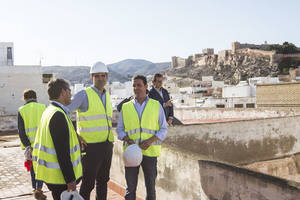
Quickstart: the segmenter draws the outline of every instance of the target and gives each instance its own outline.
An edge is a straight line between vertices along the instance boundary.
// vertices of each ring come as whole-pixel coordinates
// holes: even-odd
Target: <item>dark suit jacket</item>
[[[167,102],[167,101],[171,99],[170,98],[169,94],[167,90],[163,88],[161,88],[163,96],[163,99],[161,96],[156,90],[154,87],[152,87],[148,94],[150,98],[154,99],[160,102],[160,103],[163,107],[163,104]],[[167,106],[169,107],[164,107],[164,109],[167,121],[170,117],[172,118],[174,117],[173,106]]]

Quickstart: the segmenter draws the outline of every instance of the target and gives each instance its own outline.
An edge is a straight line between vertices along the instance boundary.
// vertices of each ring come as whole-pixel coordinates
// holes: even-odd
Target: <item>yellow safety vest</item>
[[[43,104],[42,104],[35,102],[30,102],[19,108],[19,112],[24,122],[24,127],[26,135],[30,142],[32,148],[34,143],[37,129],[40,122],[41,117],[43,112],[46,108],[47,107]],[[21,147],[24,151],[25,148],[22,142],[21,143]]]
[[[77,131],[82,138],[88,143],[99,143],[108,140],[113,143],[114,139],[114,136],[112,132],[112,110],[110,96],[108,92],[106,92],[106,109],[98,95],[94,90],[94,89],[90,87],[85,89],[87,95],[88,101],[88,110],[82,113],[78,108],[77,113]]]
[[[68,124],[69,132],[69,138],[70,156],[76,180],[78,180],[82,175],[82,169],[81,158],[80,145],[74,128],[72,123],[70,119],[61,108],[55,106],[50,104],[44,112],[42,116],[40,125],[38,129],[34,146],[32,157],[33,163],[36,179],[51,184],[66,184],[64,177],[57,159],[57,156],[49,128],[49,124],[52,117],[54,113],[59,112],[63,113]]]
[[[144,109],[141,118],[141,122],[137,112],[134,106],[134,100],[128,102],[122,105],[122,110],[123,120],[125,131],[130,139],[131,139],[137,144],[154,136],[160,128],[159,123],[159,102],[150,98],[149,98],[147,103]],[[161,141],[159,140],[151,144],[151,146],[146,150],[142,150],[143,155],[151,157],[156,157],[160,156],[161,148]],[[125,141],[123,147],[125,151],[128,145]]]

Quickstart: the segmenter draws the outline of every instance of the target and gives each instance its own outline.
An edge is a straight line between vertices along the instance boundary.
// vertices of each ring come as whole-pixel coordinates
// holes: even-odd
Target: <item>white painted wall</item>
[[[238,97],[250,97],[251,95],[251,89],[249,85],[237,85],[235,86],[228,86],[223,88],[222,91],[222,96],[223,98]]]
[[[0,92],[1,96],[0,101],[0,109],[2,114],[7,115],[13,115],[17,113],[18,107],[22,106],[25,103],[22,101],[23,93],[24,89],[31,89],[35,90],[37,94],[38,102],[48,104],[48,96],[46,88],[47,84],[42,84],[42,72],[40,66],[4,66],[0,68]]]

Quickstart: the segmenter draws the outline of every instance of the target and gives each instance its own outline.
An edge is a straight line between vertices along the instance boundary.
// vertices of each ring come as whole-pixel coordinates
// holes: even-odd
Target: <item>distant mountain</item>
[[[89,70],[90,72],[90,67],[88,66],[46,66],[42,68],[43,73],[55,73],[57,78],[62,78],[70,81],[71,84],[75,84],[80,83],[87,85],[91,84]],[[116,81],[123,82],[129,81],[129,79],[114,71],[110,70],[109,77],[109,81],[112,82]]]
[[[158,72],[163,71],[169,68],[171,64],[170,62],[157,63],[153,63],[149,61],[141,59],[127,59],[117,63],[111,64],[108,65],[109,69],[110,69],[124,75],[131,75],[131,76],[139,74],[144,75],[152,75]]]
[[[159,63],[153,63],[145,60],[139,59],[128,59],[119,62],[108,65],[109,71],[109,82],[119,81],[123,83],[124,82],[129,81],[131,77],[137,74],[147,75],[151,75],[158,72],[163,71],[169,68],[170,64],[169,62]],[[89,73],[90,67],[88,66],[43,66],[42,69],[43,73],[55,73],[57,78],[62,78],[68,80],[73,84],[80,83],[86,84],[91,84],[89,77]]]

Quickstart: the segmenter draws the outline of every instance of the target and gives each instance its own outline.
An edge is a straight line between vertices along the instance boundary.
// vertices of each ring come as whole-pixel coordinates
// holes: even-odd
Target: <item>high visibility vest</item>
[[[123,121],[124,125],[124,129],[129,138],[138,144],[154,136],[160,128],[159,123],[159,102],[150,98],[149,98],[141,117],[141,122],[137,112],[134,106],[134,100],[128,102],[123,104],[122,109]],[[159,140],[151,144],[151,146],[146,150],[142,150],[143,155],[151,157],[156,157],[160,156],[161,148],[161,141]],[[123,145],[124,151],[128,145],[125,141]]]
[[[106,141],[114,142],[114,136],[112,132],[112,110],[110,96],[108,92],[106,92],[106,109],[104,106],[99,96],[93,88],[90,87],[85,89],[87,95],[88,101],[88,110],[82,113],[78,108],[77,113],[77,131],[82,138],[88,143],[98,143]]]
[[[81,158],[80,145],[74,128],[72,123],[70,119],[61,108],[55,106],[50,104],[44,112],[42,116],[40,125],[38,129],[34,146],[32,156],[33,165],[36,179],[51,184],[66,184],[65,180],[58,162],[56,151],[53,142],[50,132],[49,128],[49,124],[52,117],[54,113],[59,112],[63,113],[67,121],[69,132],[69,142],[70,156],[76,180],[78,180],[82,175],[82,169]]]
[[[35,102],[30,102],[19,108],[19,112],[24,122],[24,127],[26,135],[30,142],[32,148],[35,140],[36,132],[38,128],[43,111],[47,108],[46,107],[44,104],[42,104]],[[24,151],[25,148],[21,141],[21,147]]]

